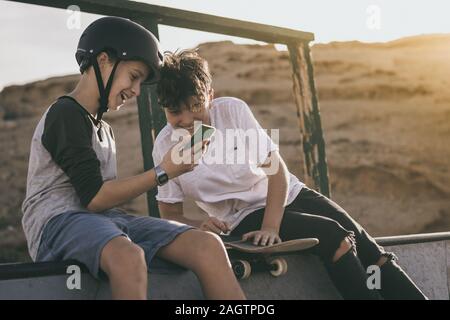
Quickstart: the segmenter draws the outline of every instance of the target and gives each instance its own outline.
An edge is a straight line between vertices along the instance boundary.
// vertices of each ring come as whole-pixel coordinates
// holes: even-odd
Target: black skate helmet
[[[80,38],[75,56],[82,74],[91,64],[94,68],[100,93],[100,108],[97,115],[97,121],[101,123],[102,114],[108,110],[108,99],[115,71],[119,62],[123,60],[137,60],[141,61],[147,65],[149,69],[149,75],[145,82],[148,83],[156,83],[159,79],[159,69],[163,62],[163,56],[160,50],[157,38],[149,31],[140,25],[127,19],[119,17],[105,17],[92,22],[84,31]],[[104,86],[100,71],[96,57],[101,51],[112,51],[117,55],[117,59],[110,76],[106,88]]]

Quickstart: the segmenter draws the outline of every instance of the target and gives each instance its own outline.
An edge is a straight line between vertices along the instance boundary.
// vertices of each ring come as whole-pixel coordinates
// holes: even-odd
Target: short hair
[[[211,87],[212,80],[207,61],[198,54],[197,50],[190,50],[185,50],[172,52],[168,51],[164,53],[164,62],[160,72],[161,76],[157,86],[157,93],[160,105],[172,111],[180,111],[180,103],[185,103],[188,98],[192,96],[198,97],[200,103],[204,102]]]

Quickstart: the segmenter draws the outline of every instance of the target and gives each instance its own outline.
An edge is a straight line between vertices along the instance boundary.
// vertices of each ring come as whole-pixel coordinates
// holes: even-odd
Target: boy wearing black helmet
[[[134,198],[161,183],[161,177],[155,173],[165,171],[169,180],[193,169],[194,164],[175,164],[169,151],[165,156],[159,167],[129,178],[118,179],[116,169],[116,154],[114,137],[111,127],[102,120],[102,113],[109,109],[116,110],[128,99],[139,95],[141,82],[157,80],[162,59],[156,38],[144,28],[129,20],[115,17],[106,17],[93,22],[81,36],[76,55],[82,76],[74,91],[57,99],[46,111],[37,126],[32,139],[26,195],[22,208],[24,215],[22,220],[31,256],[35,261],[47,261],[75,259],[85,264],[95,277],[109,276],[113,298],[143,299],[147,297],[147,270],[153,266],[153,258],[157,256],[193,270],[200,280],[206,297],[212,299],[242,299],[244,296],[233,274],[223,246],[217,236],[193,228],[186,225],[145,216],[132,216],[114,207]],[[217,272],[222,277],[214,277]]]

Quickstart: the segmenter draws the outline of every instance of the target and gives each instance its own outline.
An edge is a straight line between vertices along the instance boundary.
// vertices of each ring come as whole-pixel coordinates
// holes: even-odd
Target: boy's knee
[[[213,253],[221,253],[225,251],[225,248],[221,239],[218,235],[212,232],[203,232],[202,237],[203,249],[208,252]]]
[[[211,261],[217,260],[221,257],[226,257],[226,250],[221,239],[217,234],[211,232],[201,231],[196,232],[196,233],[192,243],[193,253],[197,258],[197,261]]]
[[[145,254],[142,248],[130,241],[124,237],[112,239],[104,248],[101,257],[101,267],[107,274],[118,273],[129,273],[138,274],[147,272],[147,268],[145,258]]]
[[[352,235],[347,231],[337,222],[333,220],[329,220],[326,224],[323,225],[321,234],[319,238],[320,243],[319,244],[320,249],[318,254],[327,261],[331,261],[335,262],[343,255],[354,248],[354,239]]]
[[[335,262],[340,259],[343,255],[352,249],[352,244],[351,240],[347,237],[345,237],[341,242],[333,257],[333,262]]]

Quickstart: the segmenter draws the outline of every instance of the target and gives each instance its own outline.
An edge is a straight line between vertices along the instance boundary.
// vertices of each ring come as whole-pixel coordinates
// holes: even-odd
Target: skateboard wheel
[[[271,274],[276,277],[283,275],[287,272],[288,268],[288,266],[286,260],[283,258],[278,258],[273,260],[269,263],[273,266],[274,269],[270,271]]]
[[[232,264],[233,271],[237,279],[245,279],[249,277],[251,273],[251,266],[249,262],[244,260],[236,260],[238,261],[234,261]]]

